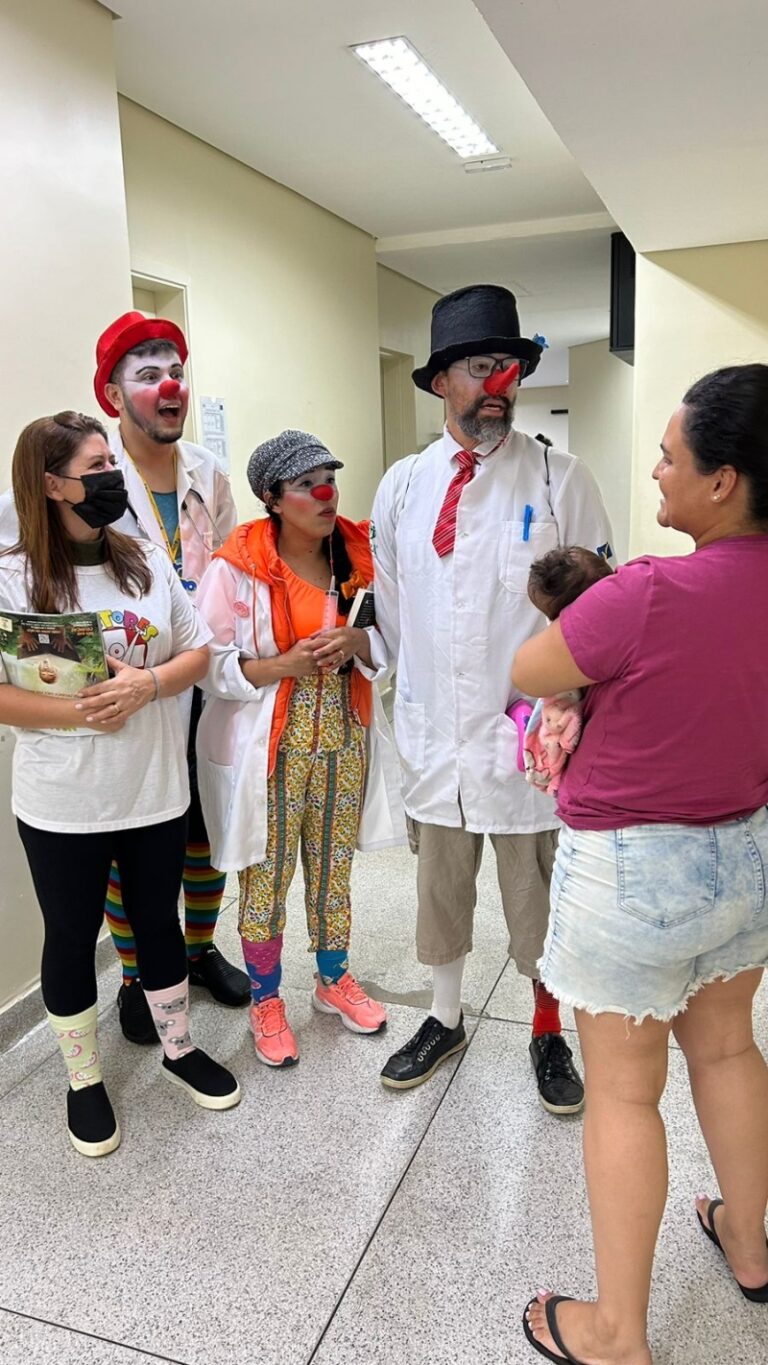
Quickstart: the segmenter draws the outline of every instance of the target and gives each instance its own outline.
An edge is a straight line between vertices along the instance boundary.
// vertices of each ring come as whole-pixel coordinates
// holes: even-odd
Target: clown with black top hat
[[[404,774],[404,798],[418,860],[417,957],[433,969],[433,1000],[430,1014],[412,1039],[389,1059],[381,1075],[385,1086],[403,1090],[425,1082],[442,1062],[467,1046],[460,1000],[463,968],[471,948],[477,876],[486,834],[494,846],[501,897],[510,939],[509,952],[519,973],[531,979],[534,1016],[530,1052],[541,1102],[550,1113],[568,1114],[580,1111],[585,1091],[561,1031],[559,1006],[537,979],[549,912],[549,882],[556,848],[558,823],[552,799],[527,784],[518,766],[518,730],[506,712],[521,698],[511,684],[511,665],[518,647],[546,624],[526,592],[530,563],[559,544],[583,545],[610,559],[610,527],[597,485],[583,462],[514,429],[517,390],[539,365],[544,342],[522,337],[514,295],[498,285],[476,285],[448,294],[433,309],[431,355],[413,374],[414,384],[445,402],[443,437],[388,469],[376,495],[372,527],[377,621],[396,671],[395,734]]]

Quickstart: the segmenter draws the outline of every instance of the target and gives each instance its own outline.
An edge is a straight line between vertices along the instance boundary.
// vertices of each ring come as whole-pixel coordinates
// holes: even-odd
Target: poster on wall
[[[201,441],[203,446],[212,453],[223,472],[228,475],[230,468],[227,425],[225,405],[222,399],[215,397],[207,397],[203,396],[200,401],[201,413]]]

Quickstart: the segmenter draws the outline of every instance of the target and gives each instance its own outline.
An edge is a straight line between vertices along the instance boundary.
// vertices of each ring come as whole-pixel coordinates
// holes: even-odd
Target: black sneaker
[[[130,1042],[140,1045],[157,1045],[160,1041],[154,1024],[149,1006],[139,980],[128,986],[124,983],[120,987],[117,1001],[120,1024],[123,1035]]]
[[[250,979],[246,973],[228,962],[213,943],[204,947],[198,957],[189,961],[189,983],[206,988],[217,1002],[230,1007],[238,1007],[251,1002]]]
[[[67,1099],[68,1132],[71,1143],[78,1152],[87,1157],[102,1157],[112,1152],[120,1145],[121,1132],[103,1082],[75,1090],[69,1089]]]
[[[240,1088],[232,1073],[216,1062],[200,1049],[196,1048],[180,1058],[172,1060],[165,1056],[162,1063],[163,1073],[170,1082],[186,1090],[197,1104],[205,1108],[215,1110],[224,1110],[237,1106],[241,1097]]]
[[[545,1033],[531,1039],[529,1050],[536,1075],[540,1101],[549,1113],[565,1115],[578,1113],[584,1105],[584,1088],[583,1083],[573,1063],[572,1053],[561,1034]]]
[[[443,1061],[466,1047],[467,1041],[461,1014],[458,1026],[450,1030],[433,1016],[428,1016],[416,1034],[399,1050],[392,1055],[381,1072],[381,1081],[387,1087],[399,1089],[412,1088],[428,1080]]]

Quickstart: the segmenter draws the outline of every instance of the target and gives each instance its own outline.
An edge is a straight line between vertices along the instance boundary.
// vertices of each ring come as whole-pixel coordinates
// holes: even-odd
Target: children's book
[[[88,686],[107,680],[110,676],[97,614],[88,612],[51,615],[13,612],[0,608],[0,655],[8,682],[28,691],[58,697],[72,697]]]

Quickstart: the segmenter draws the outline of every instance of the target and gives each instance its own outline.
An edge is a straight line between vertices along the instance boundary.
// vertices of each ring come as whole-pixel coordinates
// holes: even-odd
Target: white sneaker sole
[[[557,1116],[566,1116],[580,1113],[584,1109],[585,1101],[583,1100],[576,1104],[568,1106],[555,1106],[548,1102],[539,1092],[538,1098],[541,1105],[548,1113]]]
[[[118,1123],[113,1134],[107,1139],[100,1142],[90,1143],[80,1139],[68,1128],[68,1135],[71,1143],[77,1152],[86,1157],[93,1158],[104,1157],[117,1149],[121,1142],[121,1131]]]
[[[313,1006],[318,1012],[337,1015],[348,1030],[358,1034],[371,1035],[382,1032],[386,1026],[386,1019],[380,1024],[372,1028],[366,1028],[354,1022],[340,1009],[319,999],[314,990],[311,998]]]
[[[209,1110],[222,1111],[235,1107],[241,1100],[241,1090],[237,1084],[235,1090],[224,1096],[214,1096],[198,1091],[190,1084],[162,1067],[161,1073],[168,1082],[178,1086],[187,1092],[197,1105]]]
[[[274,1061],[264,1056],[256,1045],[254,1048],[256,1056],[260,1062],[274,1069],[288,1069],[298,1064],[299,1059],[298,1055],[285,1058],[282,1062]]]

